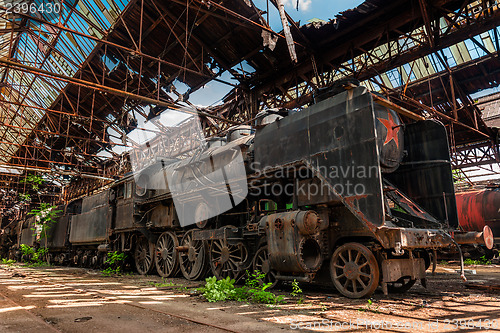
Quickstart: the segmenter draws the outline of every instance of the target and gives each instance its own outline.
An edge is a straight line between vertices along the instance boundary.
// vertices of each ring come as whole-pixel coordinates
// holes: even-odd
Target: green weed
[[[240,287],[234,287],[235,280],[229,277],[219,280],[214,276],[207,278],[205,287],[199,290],[209,302],[213,302],[229,300],[242,301],[248,301],[256,303],[271,304],[276,304],[284,302],[284,296],[278,296],[273,293],[266,290],[272,285],[272,283],[262,284],[265,274],[257,272],[251,273],[247,272],[247,279],[244,286]]]
[[[24,244],[21,244],[20,248],[22,255],[22,260],[27,263],[31,265],[34,267],[45,266],[43,265],[48,265],[44,260],[49,251],[48,250],[47,248],[41,247],[37,249],[34,248]],[[33,266],[34,265],[38,265],[37,266]]]
[[[487,258],[483,255],[480,259],[476,260],[468,258],[464,260],[464,264],[467,265],[491,265],[492,263],[490,260],[486,259]]]
[[[109,266],[102,271],[102,275],[107,276],[116,275],[120,275],[124,272],[122,268],[125,261],[127,257],[126,253],[121,253],[117,251],[115,251],[113,252],[108,253],[108,257],[105,262],[105,265]]]
[[[16,261],[12,259],[2,258],[2,264],[6,264],[7,265],[12,266]]]

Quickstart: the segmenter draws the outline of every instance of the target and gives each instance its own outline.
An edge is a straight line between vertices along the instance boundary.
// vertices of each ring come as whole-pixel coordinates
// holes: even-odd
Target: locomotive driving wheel
[[[175,275],[178,271],[178,253],[176,248],[178,247],[178,240],[176,236],[173,232],[165,232],[160,235],[157,241],[155,249],[155,263],[158,274],[163,277],[170,277]]]
[[[221,239],[210,242],[209,254],[210,265],[212,273],[219,279],[225,278],[229,276],[232,280],[238,278],[242,272],[245,264],[248,258],[248,253],[247,249],[243,243],[239,243],[235,245],[228,244],[227,240]]]
[[[276,271],[271,268],[269,261],[269,254],[267,245],[261,247],[257,252],[253,260],[253,268],[254,272],[257,271],[261,273],[265,273],[265,276],[262,282],[266,284],[271,282],[270,288],[276,287],[277,282],[276,275]]]
[[[338,291],[343,295],[350,298],[357,298],[366,297],[372,294],[378,286],[380,273],[377,261],[372,252],[364,245],[357,243],[348,243],[339,247],[333,254],[330,263],[330,272],[333,283]]]
[[[134,255],[135,266],[139,274],[144,275],[150,273],[153,267],[153,245],[149,242],[147,238],[143,236],[138,238],[135,248]]]
[[[194,240],[193,236],[194,234],[194,230],[190,230],[186,232],[181,241],[180,248],[183,249],[179,251],[179,262],[182,274],[186,279],[191,280],[196,280],[200,278],[205,272],[207,263],[206,262],[206,258],[207,256],[205,243],[201,240]]]

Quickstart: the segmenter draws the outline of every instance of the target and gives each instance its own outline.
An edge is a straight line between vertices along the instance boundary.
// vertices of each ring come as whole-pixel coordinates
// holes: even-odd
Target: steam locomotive
[[[316,95],[313,104],[299,112],[287,114],[271,111],[261,114],[255,127],[239,126],[229,131],[226,138],[212,139],[208,148],[193,157],[182,160],[163,159],[135,173],[126,176],[98,194],[75,200],[59,208],[63,211],[58,222],[50,230],[46,242],[50,249],[49,260],[61,264],[71,263],[84,266],[101,266],[110,250],[131,253],[139,274],[148,274],[155,270],[163,277],[172,277],[180,271],[186,279],[197,280],[210,273],[220,278],[228,276],[239,279],[247,269],[265,273],[266,282],[292,281],[313,282],[325,272],[329,274],[329,281],[342,295],[352,298],[368,297],[380,285],[384,293],[408,291],[418,279],[425,285],[425,272],[432,262],[430,251],[471,242],[490,244],[492,233],[486,229],[483,233],[459,231],[446,130],[437,120],[426,120],[403,124],[396,110],[375,102],[372,93],[362,86],[327,92]],[[239,152],[245,168],[243,183],[247,185],[247,192],[227,182],[215,182],[210,177],[214,170],[222,170],[236,158],[235,151]],[[30,220],[19,221],[17,244],[36,244]],[[166,179],[166,173],[179,180],[175,199]],[[215,215],[209,202],[229,208]],[[179,220],[180,214],[194,223],[186,225]]]

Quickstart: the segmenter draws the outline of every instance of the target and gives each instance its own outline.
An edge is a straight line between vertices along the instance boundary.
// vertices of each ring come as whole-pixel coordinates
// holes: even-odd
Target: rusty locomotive
[[[458,214],[459,224],[460,229],[466,231],[478,231],[490,229],[495,237],[494,241],[495,251],[486,251],[481,247],[477,247],[479,254],[498,255],[498,249],[500,249],[500,186],[490,186],[485,189],[461,192],[456,194],[456,198]]]
[[[431,119],[403,125],[397,112],[382,104],[375,103],[373,96],[366,88],[360,86],[334,92],[329,91],[316,95],[314,103],[301,111],[288,114],[268,112],[261,116],[257,127],[241,126],[229,132],[226,140],[213,140],[213,145],[193,159],[161,161],[150,166],[133,175],[128,175],[100,193],[73,201],[62,207],[63,213],[47,239],[51,261],[89,266],[102,265],[108,251],[130,252],[140,275],[156,271],[165,278],[180,273],[188,280],[202,279],[208,272],[218,277],[241,277],[246,270],[254,269],[265,273],[268,282],[292,280],[307,282],[318,280],[323,273],[329,274],[329,283],[345,296],[355,298],[370,296],[379,285],[384,293],[408,290],[419,279],[425,285],[425,272],[432,262],[430,251],[472,242],[487,243],[491,237],[490,233],[459,232],[446,130],[442,124]],[[231,192],[232,197],[240,196],[227,211],[210,217],[206,194],[202,195],[188,185],[201,182],[215,156],[223,163],[230,163],[235,146],[243,154],[248,194]],[[159,183],[165,183],[165,170],[175,170],[184,179],[180,204],[175,203],[168,187],[154,187]],[[30,234],[30,223],[26,220],[19,223],[18,243],[32,244],[36,241]],[[195,203],[195,208],[186,213],[197,223],[182,227],[178,218],[183,202]],[[210,184],[209,199],[223,202],[221,187],[229,191],[228,184]],[[182,169],[190,171],[195,163],[198,173],[177,171]]]

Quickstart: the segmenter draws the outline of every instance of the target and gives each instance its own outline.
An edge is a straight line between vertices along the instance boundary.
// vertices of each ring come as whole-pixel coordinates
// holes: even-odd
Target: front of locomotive
[[[407,111],[372,93],[379,164],[383,194],[384,223],[373,230],[376,237],[385,250],[380,252],[379,260],[382,290],[386,293],[391,290],[402,291],[408,289],[419,279],[425,287],[425,272],[430,265],[432,257],[435,270],[436,250],[447,247],[456,247],[460,250],[459,244],[475,243],[491,248],[493,241],[491,230],[487,228],[480,232],[462,232],[458,230],[458,221],[447,133],[443,124],[435,120],[427,119],[419,119],[404,124],[399,114]],[[462,257],[461,277],[465,280]]]
[[[489,244],[491,235],[487,233],[461,233],[456,231],[458,224],[447,136],[444,126],[435,120],[420,119],[403,123],[398,113],[409,113],[363,87],[348,86],[346,90],[340,90],[317,97],[313,105],[265,127],[257,132],[255,138],[255,161],[264,169],[275,170],[299,165],[306,173],[293,179],[293,207],[298,211],[313,211],[317,217],[314,232],[304,232],[293,217],[288,224],[288,219],[278,214],[268,215],[263,223],[270,246],[270,262],[280,275],[288,270],[287,275],[294,277],[301,269],[291,270],[289,257],[297,256],[297,262],[305,264],[310,261],[315,263],[303,269],[309,277],[320,274],[318,262],[324,262],[323,268],[328,268],[331,280],[338,291],[347,297],[356,298],[369,296],[380,284],[384,292],[401,292],[408,289],[419,279],[425,285],[425,272],[430,265],[433,251],[467,242],[472,242]],[[284,243],[287,229],[295,230],[304,245],[297,250]],[[318,253],[311,260],[305,258],[306,253]]]

